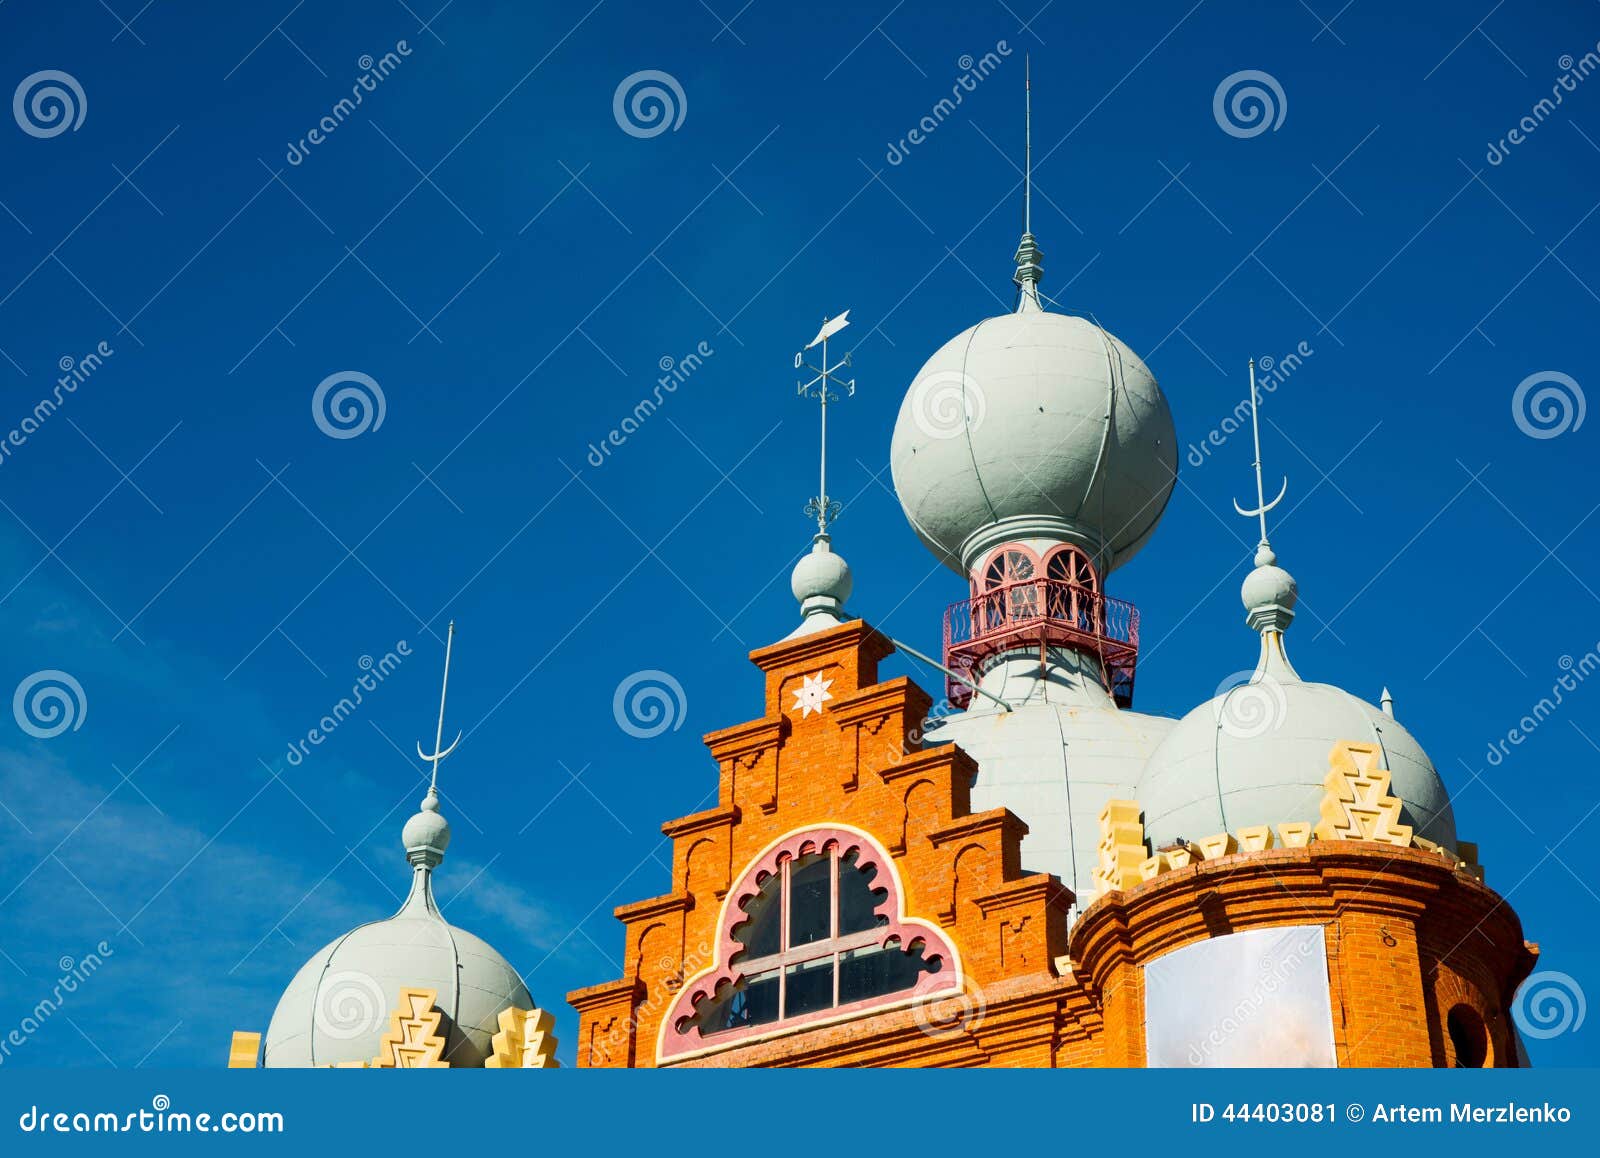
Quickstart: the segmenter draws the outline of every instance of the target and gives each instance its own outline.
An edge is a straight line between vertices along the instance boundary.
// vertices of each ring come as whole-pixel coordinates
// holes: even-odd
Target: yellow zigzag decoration
[[[446,1042],[444,1038],[438,1035],[442,1014],[433,1008],[437,995],[433,989],[402,988],[400,992],[400,1006],[391,1013],[391,1028],[380,1040],[380,1053],[371,1065],[380,1068],[449,1068],[450,1062],[442,1060]]]
[[[1099,816],[1101,837],[1098,849],[1098,864],[1092,876],[1100,892],[1110,892],[1140,883],[1144,878],[1141,867],[1147,856],[1141,809],[1137,802],[1123,800],[1110,800]]]
[[[485,1061],[485,1068],[556,1068],[560,1065],[553,1056],[558,1042],[552,1033],[554,1018],[550,1012],[536,1008],[527,1010],[511,1007],[500,1012],[497,1019],[501,1030],[492,1037],[492,1053]]]
[[[1320,806],[1320,820],[1314,831],[1318,840],[1357,840],[1381,842],[1403,847],[1411,846],[1413,828],[1400,822],[1401,799],[1389,794],[1392,773],[1380,764],[1382,750],[1375,744],[1340,741],[1330,753],[1331,768],[1324,782],[1325,793]]]

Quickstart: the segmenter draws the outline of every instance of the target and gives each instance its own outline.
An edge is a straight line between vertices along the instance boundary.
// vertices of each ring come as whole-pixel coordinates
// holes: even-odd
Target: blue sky
[[[1304,599],[1290,645],[1301,673],[1376,698],[1383,684],[1456,793],[1456,818],[1552,969],[1600,987],[1590,848],[1600,836],[1600,686],[1584,686],[1497,766],[1485,754],[1600,638],[1595,420],[1537,439],[1513,420],[1513,393],[1531,376],[1553,371],[1592,391],[1600,266],[1600,78],[1583,80],[1493,165],[1486,155],[1600,38],[1595,4],[1157,3],[1140,6],[1026,4],[521,4],[395,0],[298,6],[15,0],[0,9],[0,89],[57,69],[82,89],[82,124],[43,137],[0,122],[0,428],[14,429],[73,362],[107,344],[100,366],[0,463],[0,689],[58,669],[84,689],[80,726],[48,739],[0,728],[0,1033],[50,992],[63,965],[108,943],[107,964],[6,1065],[221,1065],[232,1029],[262,1029],[293,970],[338,932],[392,909],[407,877],[397,834],[423,791],[413,741],[431,736],[445,623],[459,622],[449,725],[467,733],[442,775],[456,838],[439,884],[449,916],[501,948],[573,1034],[565,992],[618,975],[621,938],[610,908],[668,887],[661,822],[706,806],[716,770],[697,737],[760,712],[760,682],[743,657],[793,626],[787,571],[809,538],[801,506],[814,489],[815,413],[795,399],[790,357],[824,315],[850,307],[858,392],[835,413],[831,491],[848,503],[834,540],[857,576],[852,609],[889,633],[935,651],[944,606],[964,592],[916,543],[891,492],[886,459],[895,413],[921,362],[951,335],[1012,302],[1024,50],[1033,53],[1037,232],[1050,295],[1097,318],[1147,359],[1171,401],[1183,446],[1203,441],[1243,396],[1245,359],[1312,350],[1262,408],[1268,470],[1291,479],[1274,540]],[[1158,535],[1110,587],[1144,616],[1138,707],[1181,715],[1255,658],[1237,600],[1254,533],[1230,508],[1251,490],[1246,440],[1236,436],[1182,476]],[[613,691],[640,669],[670,672],[687,701],[676,729],[642,740],[617,727]],[[312,420],[312,392],[341,370],[369,375],[385,398],[382,426],[332,439]],[[644,69],[668,73],[682,90],[682,123],[651,137],[624,132],[612,109],[619,82]],[[1226,76],[1267,72],[1282,90],[1282,123],[1252,136],[1223,131],[1212,98]],[[412,652],[326,744],[291,766],[288,748],[402,640]],[[705,345],[713,353],[599,468],[585,459],[675,361]],[[978,57],[1001,62],[921,144],[887,157]],[[387,51],[398,61],[343,122],[291,164],[290,152]],[[1597,1025],[1529,1044],[1541,1064],[1594,1062]],[[896,656],[885,671],[937,682]]]

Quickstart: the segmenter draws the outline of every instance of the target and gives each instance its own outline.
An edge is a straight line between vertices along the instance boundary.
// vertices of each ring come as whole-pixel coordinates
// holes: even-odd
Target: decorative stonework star
[[[832,681],[824,679],[821,673],[811,676],[805,676],[801,687],[793,690],[795,701],[793,708],[801,711],[803,719],[814,712],[822,713],[824,702],[833,698],[829,691]]]

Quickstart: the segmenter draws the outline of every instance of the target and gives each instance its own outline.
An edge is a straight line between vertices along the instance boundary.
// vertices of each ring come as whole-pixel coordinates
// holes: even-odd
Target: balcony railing
[[[1098,658],[1107,685],[1120,707],[1131,706],[1138,645],[1138,611],[1132,604],[1109,597],[1091,588],[1061,580],[1031,579],[1009,582],[949,606],[944,621],[944,665],[976,681],[985,660],[1004,651],[1037,646],[1043,661],[1049,648],[1066,648]],[[972,696],[971,689],[958,680],[948,679],[946,692],[953,703],[964,707]]]

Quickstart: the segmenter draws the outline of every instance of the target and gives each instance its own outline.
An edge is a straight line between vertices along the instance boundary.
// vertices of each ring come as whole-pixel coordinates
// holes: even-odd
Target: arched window
[[[1099,633],[1103,614],[1099,597],[1099,578],[1088,556],[1076,546],[1064,545],[1051,552],[1045,563],[1049,594],[1049,613],[1052,618],[1065,620],[1085,631]]]
[[[930,992],[959,987],[954,950],[930,925],[902,916],[898,886],[886,855],[860,833],[830,828],[793,836],[759,858],[724,906],[720,936],[723,964],[685,987],[662,1025],[662,1057],[736,1041],[771,1028],[808,1024]]]
[[[1450,1010],[1447,1016],[1447,1030],[1454,1049],[1456,1068],[1483,1068],[1490,1064],[1490,1048],[1488,1032],[1483,1020],[1476,1010],[1465,1004],[1458,1004]]]
[[[984,571],[983,588],[987,596],[983,601],[984,629],[993,629],[1012,623],[1037,618],[1040,613],[1040,585],[1032,581],[1038,578],[1037,560],[1029,550],[1016,547],[1005,547],[995,553]]]

